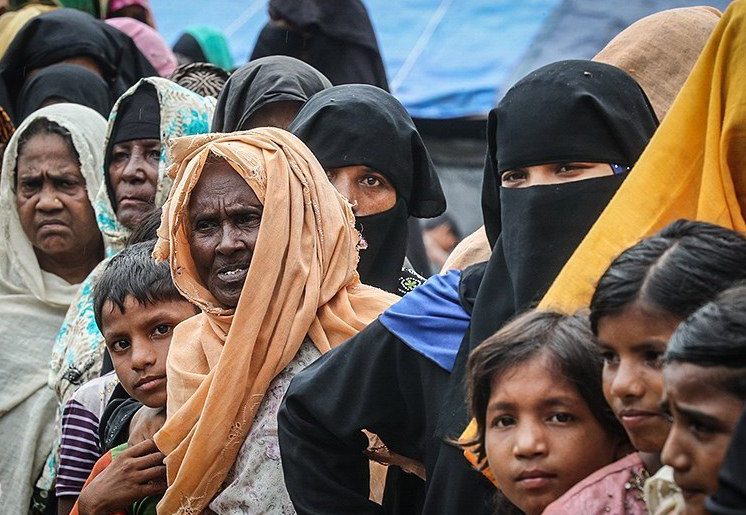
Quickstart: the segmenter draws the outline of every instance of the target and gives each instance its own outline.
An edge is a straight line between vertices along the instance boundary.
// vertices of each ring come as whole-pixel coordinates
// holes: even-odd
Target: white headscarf
[[[42,118],[55,122],[70,132],[74,146],[80,158],[81,173],[85,181],[89,200],[91,205],[103,181],[103,148],[106,120],[91,108],[73,104],[57,104],[37,110],[23,122],[10,140],[4,157],[0,185],[0,264],[0,382],[0,442],[0,477],[4,486],[0,501],[0,513],[25,513],[28,509],[33,486],[50,448],[56,407],[56,398],[53,391],[47,387],[47,371],[54,338],[79,285],[71,285],[59,276],[41,270],[31,243],[22,229],[14,190],[19,139],[34,120]]]

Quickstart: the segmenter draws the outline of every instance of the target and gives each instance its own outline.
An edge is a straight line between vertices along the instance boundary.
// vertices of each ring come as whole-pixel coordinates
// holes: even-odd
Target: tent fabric
[[[391,0],[363,0],[375,29],[392,91],[414,118],[445,119],[486,115],[512,84],[528,72],[551,62],[566,59],[590,59],[618,33],[636,20],[660,10],[706,4],[724,11],[730,2],[726,0],[645,0],[621,3],[610,0],[474,0],[465,3],[452,0],[397,1],[394,9]],[[267,20],[267,0],[212,0],[210,10],[167,0],[151,0],[162,33],[167,41],[174,42],[185,26],[196,21],[221,28],[228,38],[236,62],[245,62],[253,49],[256,38]],[[228,20],[224,13],[232,13]]]

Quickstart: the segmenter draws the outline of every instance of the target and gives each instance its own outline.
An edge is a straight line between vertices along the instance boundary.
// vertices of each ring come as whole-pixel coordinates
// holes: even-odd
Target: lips
[[[44,219],[37,223],[37,230],[47,229],[48,230],[52,230],[56,228],[68,227],[67,223],[59,219],[53,218],[48,219]]]
[[[142,378],[135,383],[134,388],[140,391],[145,392],[150,392],[159,388],[164,384],[166,380],[166,376],[147,376]]]
[[[248,265],[241,263],[237,263],[235,264],[229,265],[219,268],[216,274],[217,278],[222,282],[229,284],[233,284],[242,282],[245,280],[248,270]]]
[[[519,486],[525,489],[533,490],[542,489],[548,486],[558,475],[539,469],[532,469],[524,471],[517,476],[515,480]]]
[[[148,199],[144,199],[139,197],[130,196],[126,196],[121,198],[118,202],[118,208],[130,206],[139,206],[143,204],[149,204],[152,202]]]
[[[624,426],[627,428],[633,429],[650,421],[657,418],[663,418],[663,414],[659,411],[635,409],[631,408],[627,408],[622,410],[618,413],[618,417]]]

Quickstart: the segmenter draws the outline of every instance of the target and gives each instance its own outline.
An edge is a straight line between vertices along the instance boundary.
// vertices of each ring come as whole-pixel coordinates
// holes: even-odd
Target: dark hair
[[[742,284],[722,293],[714,300],[704,305],[678,327],[669,342],[664,358],[664,363],[689,363],[704,367],[723,367],[730,370],[718,376],[718,382],[728,391],[740,398],[746,400],[746,285]]]
[[[422,225],[423,230],[431,230],[443,225],[447,226],[449,229],[458,240],[462,239],[461,233],[454,219],[447,212],[434,218],[428,219],[423,222]]]
[[[477,436],[473,441],[463,443],[469,447],[473,446],[480,461],[486,457],[485,440],[485,419],[493,381],[510,369],[540,354],[548,355],[552,364],[557,370],[557,377],[562,377],[572,385],[587,404],[591,412],[605,430],[623,442],[627,439],[625,432],[603,396],[602,379],[603,359],[595,343],[586,318],[578,315],[571,316],[555,312],[532,310],[517,317],[473,350],[468,359],[467,374],[468,403],[472,416],[477,420]]]
[[[20,156],[26,145],[34,136],[52,134],[62,137],[71,153],[80,164],[80,157],[74,145],[71,133],[65,128],[53,121],[43,117],[39,117],[30,123],[23,131],[19,137],[17,145],[17,155]]]
[[[160,225],[162,212],[162,207],[156,207],[146,214],[137,227],[133,230],[126,243],[127,246],[131,246],[138,243],[151,241],[157,239],[157,230]]]
[[[651,237],[645,239],[626,250],[615,259],[600,279],[590,304],[590,319],[592,331],[597,334],[599,319],[618,314],[637,301],[650,308],[674,315],[683,320],[705,303],[711,300],[719,293],[746,278],[746,238],[735,231],[705,222],[678,220]]]
[[[151,257],[156,242],[152,240],[144,242],[137,243],[127,247],[111,259],[96,282],[93,291],[93,302],[95,319],[99,328],[103,333],[102,314],[103,306],[108,301],[113,303],[123,312],[126,297],[130,296],[137,300],[142,306],[159,302],[177,300],[184,300],[173,283],[168,263],[156,261]]]

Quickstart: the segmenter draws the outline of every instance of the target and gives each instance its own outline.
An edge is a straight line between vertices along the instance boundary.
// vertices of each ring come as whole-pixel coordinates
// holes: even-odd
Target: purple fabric
[[[65,406],[62,419],[62,434],[60,450],[60,463],[56,485],[56,496],[78,496],[95,463],[99,459],[98,417],[75,399],[71,399]]]

